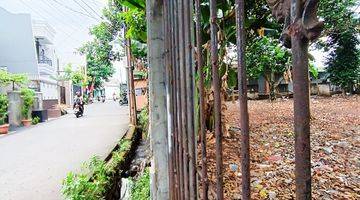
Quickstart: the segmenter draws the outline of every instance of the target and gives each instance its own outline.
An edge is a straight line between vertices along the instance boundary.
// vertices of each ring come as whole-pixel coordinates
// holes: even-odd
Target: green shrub
[[[104,161],[97,157],[93,157],[88,163],[84,163],[82,168],[82,172],[77,174],[70,172],[67,176],[63,183],[62,192],[65,195],[66,199],[73,200],[99,200],[104,199],[103,195],[106,190],[106,185],[108,184],[109,178],[107,175],[106,165]],[[93,179],[93,181],[90,180]]]
[[[32,124],[35,125],[39,123],[40,122],[40,118],[37,116],[32,119]]]
[[[150,200],[150,177],[149,168],[147,168],[142,176],[140,176],[138,180],[134,180],[134,184],[132,185],[131,194],[131,199],[134,200]]]
[[[22,88],[20,94],[23,101],[23,105],[21,110],[22,116],[25,119],[30,119],[31,109],[33,105],[35,97],[35,92],[33,90],[26,88]]]
[[[124,139],[119,142],[119,149],[112,153],[112,158],[107,164],[98,157],[93,157],[90,162],[84,164],[82,168],[81,172],[76,174],[72,172],[68,173],[67,177],[64,179],[62,187],[62,193],[66,199],[73,200],[100,200],[105,199],[105,193],[111,185],[111,180],[115,173],[117,168],[124,159],[125,153],[129,151],[131,147],[131,140]]]
[[[5,120],[7,116],[8,112],[8,107],[9,101],[6,95],[2,94],[0,94],[0,125],[1,125],[5,124]]]
[[[141,111],[138,116],[138,123],[142,130],[145,135],[146,135],[148,128],[149,121],[149,117],[148,108],[146,107],[144,107]]]

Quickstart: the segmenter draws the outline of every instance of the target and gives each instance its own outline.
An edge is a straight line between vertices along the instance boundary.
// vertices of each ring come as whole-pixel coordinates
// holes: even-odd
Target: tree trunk
[[[149,119],[150,125],[149,129],[150,135],[150,140],[152,152],[151,177],[151,191],[152,199],[169,199],[169,188],[168,145],[167,114],[166,84],[166,71],[164,61],[165,50],[164,37],[163,0],[146,0],[147,16],[148,51],[149,71]]]
[[[270,101],[274,101],[276,99],[275,88],[275,76],[274,72],[271,72],[270,75],[270,82],[269,80],[270,88],[270,92],[269,97]]]

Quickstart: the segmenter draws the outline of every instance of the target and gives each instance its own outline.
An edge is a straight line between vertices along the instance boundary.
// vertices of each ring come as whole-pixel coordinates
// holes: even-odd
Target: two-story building
[[[59,95],[59,88],[56,79],[58,68],[58,61],[53,43],[55,34],[55,30],[48,24],[44,21],[32,20],[30,14],[14,14],[9,12],[2,8],[0,8],[0,67],[7,70],[12,73],[21,73],[26,74],[31,82],[29,86],[42,94],[43,100],[43,109],[48,110],[55,108],[58,103]]]

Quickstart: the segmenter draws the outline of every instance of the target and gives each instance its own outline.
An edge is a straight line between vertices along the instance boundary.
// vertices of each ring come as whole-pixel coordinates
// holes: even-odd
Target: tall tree
[[[270,88],[270,94],[269,96],[270,100],[274,100],[276,98],[275,93],[277,86],[281,79],[276,79],[276,75],[284,73],[290,65],[291,57],[291,53],[285,48],[280,46],[277,40],[267,37],[261,37],[254,39],[252,44],[249,44],[246,53],[246,60],[248,68],[247,73],[250,78],[258,78],[261,76],[263,76],[269,84]]]
[[[359,49],[357,45],[359,45],[359,40],[357,34],[353,28],[346,31],[339,33],[336,38],[334,36],[329,39],[331,40],[330,44],[334,44],[335,48],[331,50],[326,63],[327,69],[330,75],[330,81],[336,85],[340,85],[344,92],[348,92],[353,93],[355,89],[355,86],[359,87],[360,81],[360,53]]]
[[[89,84],[94,85],[96,89],[96,87],[100,87],[104,81],[108,81],[108,79],[116,72],[112,64],[112,60],[116,59],[117,56],[113,50],[113,46],[111,44],[114,39],[114,31],[109,23],[105,22],[102,22],[94,27],[90,30],[90,34],[94,36],[94,40],[86,43],[79,50],[80,53],[86,56],[87,66],[87,75],[89,76],[90,80]]]
[[[342,91],[352,92],[359,83],[360,79],[360,59],[358,30],[358,26],[360,19],[358,15],[354,13],[356,2],[355,0],[326,0],[320,2],[320,15],[324,18],[326,31],[324,35],[328,38],[323,42],[319,43],[319,46],[327,51],[330,51],[325,64],[330,75],[330,81],[339,86],[344,90]],[[338,9],[334,9],[335,6]]]

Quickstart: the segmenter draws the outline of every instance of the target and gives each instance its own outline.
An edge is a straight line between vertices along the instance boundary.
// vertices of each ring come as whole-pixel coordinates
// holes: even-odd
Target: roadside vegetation
[[[146,168],[144,172],[138,179],[134,179],[131,191],[131,199],[134,200],[150,200],[150,175],[149,168]]]
[[[130,150],[132,142],[131,140],[123,139],[119,144],[119,148],[112,153],[112,157],[107,163],[95,155],[90,161],[83,164],[81,171],[77,173],[73,172],[68,173],[67,177],[64,179],[62,187],[62,193],[66,199],[71,200],[95,200],[104,199],[106,192],[111,186],[113,177],[118,169],[117,168],[124,160],[125,156]]]

